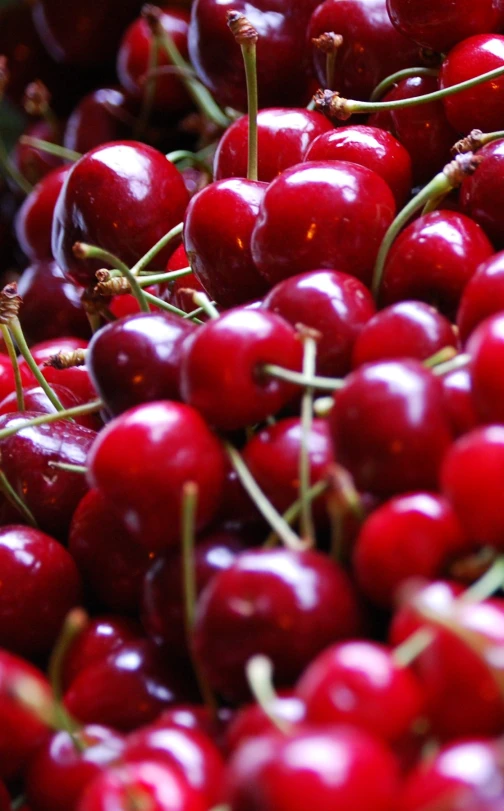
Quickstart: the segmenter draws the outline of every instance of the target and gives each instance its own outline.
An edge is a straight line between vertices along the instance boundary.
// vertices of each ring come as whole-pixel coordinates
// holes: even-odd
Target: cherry
[[[293,325],[302,324],[317,330],[321,334],[317,343],[316,369],[319,374],[330,376],[344,376],[350,369],[351,352],[355,341],[360,332],[375,312],[375,306],[369,290],[355,277],[338,271],[322,270],[310,270],[309,272],[290,277],[279,283],[268,293],[263,302],[262,307],[280,315]]]
[[[75,509],[69,531],[69,549],[76,562],[87,592],[88,601],[109,610],[127,614],[135,614],[139,608],[143,578],[150,562],[148,539],[141,545],[127,532],[122,521],[117,517],[106,499],[97,490],[91,490],[84,497]]]
[[[121,140],[131,136],[138,105],[129,97],[118,89],[106,87],[97,89],[81,98],[66,122],[63,139],[63,143],[66,148],[83,154],[100,145],[108,142]]]
[[[124,34],[117,55],[117,73],[120,82],[130,97],[140,99],[144,96],[149,68],[150,51],[153,38],[147,21],[141,17],[131,24]],[[164,49],[158,47],[156,69],[160,72],[152,82],[154,87],[152,105],[157,109],[172,113],[186,109],[192,103],[183,83],[176,72],[163,72],[163,68],[171,64]],[[183,58],[187,60],[187,37],[190,14],[184,8],[164,7],[159,19],[162,28],[170,35]]]
[[[442,376],[441,380],[442,384],[444,405],[449,417],[455,436],[459,436],[470,431],[478,425],[480,421],[475,408],[472,392],[472,379],[470,371],[466,368],[454,370]]]
[[[121,757],[124,747],[123,739],[114,731],[105,727],[96,725],[88,725],[70,735],[67,731],[57,732],[39,748],[30,762],[26,775],[26,787],[28,799],[32,811],[66,811],[76,808],[79,799],[85,788],[96,776],[101,774]]]
[[[471,332],[476,328],[479,323],[489,316],[493,315],[504,309],[504,251],[494,255],[479,265],[476,272],[469,281],[463,293],[457,315],[457,324],[462,342],[465,343]]]
[[[191,695],[191,686],[186,674],[169,666],[163,653],[151,641],[139,639],[127,642],[104,658],[90,663],[78,674],[65,694],[65,706],[74,717],[85,723],[97,723],[106,725],[118,730],[129,731],[154,720],[164,708]]]
[[[111,313],[117,319],[121,319],[131,315],[135,315],[141,312],[139,303],[135,296],[129,293],[113,296],[108,306]],[[160,297],[160,285],[151,285],[143,288],[145,292]],[[154,303],[148,302],[150,312],[160,312]]]
[[[387,811],[393,807],[398,790],[397,764],[391,753],[382,742],[367,733],[349,726],[342,725],[334,728],[321,729],[310,726],[291,735],[281,737],[278,733],[261,736],[245,742],[232,757],[228,767],[227,790],[231,811],[300,811],[312,803],[319,811],[329,811],[337,807],[339,811]]]
[[[55,407],[41,387],[37,386],[23,389],[24,408],[28,411],[43,413],[55,413]],[[60,386],[53,386],[52,389],[59,399],[64,408],[73,408],[81,403],[72,392],[64,387]],[[12,392],[3,399],[0,403],[0,415],[11,414],[18,410],[16,393]],[[99,420],[95,415],[81,415],[74,418],[75,422],[88,428],[96,430],[100,427]]]
[[[272,108],[260,110],[257,117],[258,141],[258,177],[260,181],[270,182],[284,170],[302,161],[307,149],[313,141],[324,133],[334,130],[332,126],[324,116],[317,112],[300,108]],[[232,123],[220,139],[214,158],[214,175],[216,180],[232,177],[247,177],[248,116],[244,116]]]
[[[402,301],[385,308],[371,318],[365,325],[357,337],[353,348],[352,363],[355,368],[365,363],[391,359],[410,358],[425,360],[448,346],[457,347],[458,341],[452,325],[433,307],[419,301]]]
[[[350,641],[331,646],[316,657],[303,674],[296,688],[296,693],[306,705],[306,722],[315,724],[326,725],[345,723],[365,730],[388,742],[396,741],[406,734],[422,714],[423,698],[421,687],[411,672],[395,663],[391,651],[384,646],[366,641]]]
[[[62,161],[60,157],[48,153],[28,144],[24,144],[19,141],[15,145],[12,155],[12,160],[19,171],[28,182],[33,185],[37,184],[50,172],[61,165]],[[29,123],[23,134],[35,138],[47,141],[56,144],[60,144],[61,134],[58,127],[44,120],[36,120]]]
[[[266,190],[252,238],[252,257],[258,269],[270,285],[290,276],[315,268],[330,268],[353,274],[366,283],[370,282],[373,266],[380,243],[394,216],[395,204],[393,196],[385,181],[369,168],[341,161],[321,161],[302,164],[287,170],[274,180]]]
[[[17,213],[15,221],[16,237],[23,251],[31,260],[52,259],[51,240],[51,232],[54,210],[57,199],[69,170],[69,166],[60,166],[47,173],[28,196]]]
[[[449,316],[455,313],[465,286],[480,263],[489,258],[494,253],[493,248],[481,227],[465,215],[451,211],[435,211],[420,217],[403,230],[391,247],[385,266],[381,294],[383,303],[388,304],[408,298],[421,299],[437,306]]]
[[[129,408],[145,402],[165,399],[180,400],[180,367],[184,342],[194,329],[194,325],[189,321],[168,313],[158,313],[133,315],[108,325],[96,333],[90,343],[86,361],[92,380],[101,398],[112,415],[117,415]]]
[[[313,657],[330,642],[353,635],[359,630],[360,618],[352,589],[342,569],[324,555],[313,551],[297,552],[281,550],[253,550],[240,554],[229,568],[215,575],[198,600],[193,642],[195,652],[212,687],[233,703],[249,695],[245,675],[245,664],[253,654],[264,653],[272,659],[276,679],[279,685],[290,684]]]
[[[131,534],[150,550],[162,548],[178,542],[180,534],[183,492],[186,483],[192,482],[198,487],[197,510],[197,525],[201,528],[211,520],[219,504],[225,476],[224,457],[219,441],[210,431],[197,411],[189,406],[169,401],[160,401],[135,407],[113,420],[98,436],[88,458],[89,480],[111,503],[113,509],[118,513]]]
[[[171,285],[168,293],[165,293],[168,297],[170,303],[187,313],[192,312],[196,307],[193,298],[194,292],[206,292],[200,282],[192,272],[185,276],[175,279]],[[169,272],[189,267],[189,261],[183,244],[181,244],[173,253],[168,261],[166,269]],[[198,316],[205,321],[205,314]]]
[[[504,99],[504,79],[498,78],[479,85],[475,88],[462,91],[443,100],[446,116],[451,125],[460,132],[465,134],[476,128],[489,132],[500,129],[502,122],[498,110]],[[504,36],[490,33],[481,33],[467,38],[460,42],[448,53],[442,64],[440,74],[440,87],[443,89],[500,67],[504,64]]]
[[[8,355],[0,352],[0,396],[2,400],[8,395],[15,391],[15,382],[12,364]],[[33,375],[26,365],[20,364],[21,383],[25,386],[33,386],[35,382]]]
[[[443,497],[428,493],[413,493],[393,498],[379,507],[367,518],[357,538],[353,556],[355,576],[360,589],[374,604],[388,608],[394,605],[400,586],[410,577],[432,579],[441,576],[453,559],[470,552],[472,547],[450,503]]]
[[[476,410],[482,422],[491,423],[504,423],[503,389],[500,376],[494,372],[499,367],[504,351],[504,314],[498,314],[487,319],[480,324],[471,335],[467,344],[467,352],[471,355],[470,370],[472,382],[472,395]]]
[[[79,366],[62,369],[58,369],[46,364],[54,356],[62,352],[73,352],[74,350],[87,348],[87,341],[70,336],[61,336],[61,337],[45,340],[31,346],[31,352],[43,375],[50,385],[57,384],[65,387],[71,390],[81,403],[86,403],[97,399],[98,395],[91,381],[89,373],[85,366]],[[20,368],[25,368],[26,364],[24,360],[20,360]]]
[[[274,723],[259,704],[249,704],[241,707],[234,716],[226,732],[226,749],[232,753],[246,740],[275,731]],[[285,724],[291,729],[300,727],[306,716],[306,706],[293,690],[283,689],[276,693],[270,707],[272,716]]]
[[[444,54],[456,44],[475,34],[484,34],[488,32],[498,30],[501,22],[499,0],[484,0],[476,5],[470,0],[459,0],[449,5],[441,5],[432,0],[387,0],[387,8],[391,21],[402,34],[424,47]]]
[[[498,201],[504,187],[504,171],[503,167],[504,155],[504,140],[498,140],[485,146],[477,152],[483,161],[473,175],[465,179],[460,189],[460,200],[462,211],[472,218],[481,226],[494,245],[498,249],[504,248],[502,209]]]
[[[89,323],[81,302],[80,291],[68,280],[55,262],[46,260],[35,262],[24,270],[18,285],[18,292],[24,301],[19,317],[26,338],[29,343],[35,343],[71,335],[77,338],[88,339],[90,335]]]
[[[250,245],[251,236],[266,187],[264,183],[235,178],[214,182],[193,197],[188,206],[184,222],[184,246],[195,276],[211,297],[224,307],[230,307],[245,303],[263,295],[268,287],[259,275],[252,259]]]
[[[111,252],[130,265],[137,261],[166,233],[181,221],[188,201],[188,195],[182,177],[176,168],[161,153],[149,146],[133,141],[118,141],[99,146],[84,155],[71,169],[56,204],[53,223],[52,240],[53,254],[60,267],[80,284],[87,285],[94,282],[94,273],[103,266],[99,259],[76,259],[72,249],[76,242],[90,243]],[[155,259],[162,266],[167,260],[170,249],[166,248]]]
[[[398,207],[402,207],[407,201],[410,195],[412,184],[412,172],[411,159],[405,148],[389,133],[376,127],[356,125],[341,127],[324,133],[313,140],[305,155],[305,161],[322,161],[329,160],[348,161],[368,167],[384,179],[393,193]]]
[[[418,489],[436,489],[440,464],[451,442],[451,429],[443,406],[441,385],[438,379],[417,361],[405,360],[367,364],[353,372],[347,379],[345,386],[338,394],[329,418],[337,459],[353,476],[358,489],[386,496]]]

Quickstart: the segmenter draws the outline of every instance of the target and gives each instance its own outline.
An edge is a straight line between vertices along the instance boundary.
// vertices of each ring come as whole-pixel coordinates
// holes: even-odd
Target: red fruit
[[[43,151],[32,145],[23,143],[18,140],[13,150],[11,158],[17,169],[30,184],[34,185],[39,183],[48,173],[61,166],[63,160],[59,157]],[[42,119],[30,122],[22,134],[56,144],[61,143],[61,134],[59,126],[48,122]]]
[[[504,389],[500,374],[495,371],[501,367],[504,356],[504,314],[492,316],[481,323],[471,335],[467,344],[467,351],[471,357],[470,368],[472,383],[472,395],[476,410],[482,422],[491,423],[504,423]]]
[[[226,732],[226,749],[232,753],[247,739],[252,739],[276,731],[273,721],[259,704],[250,704],[242,707],[237,711]],[[304,702],[291,690],[284,689],[277,692],[271,706],[272,715],[286,724],[291,729],[300,727],[306,716],[306,708]]]
[[[25,410],[42,413],[56,413],[56,408],[41,387],[37,387],[23,388],[23,395]],[[58,385],[52,387],[53,392],[57,395],[64,408],[71,408],[77,406],[79,402],[76,396],[68,389]],[[12,414],[18,411],[16,393],[12,392],[0,402],[0,415]],[[76,423],[88,428],[95,429],[97,420],[93,415],[84,415],[74,418]]]
[[[472,379],[468,368],[455,370],[442,376],[443,398],[445,408],[448,414],[454,435],[459,436],[470,431],[478,425],[480,421],[476,411],[472,394]]]
[[[135,117],[138,113],[138,105],[118,89],[105,87],[95,90],[81,98],[67,120],[63,138],[63,143],[65,147],[83,154],[100,145],[108,142],[122,140],[131,136],[134,127]]]
[[[0,352],[0,398],[3,400],[6,396],[15,391],[15,382],[12,364],[8,355]],[[23,386],[34,386],[35,380],[27,365],[20,364],[21,381]]]
[[[51,240],[51,233],[54,210],[59,194],[69,170],[70,166],[59,166],[44,176],[27,197],[16,215],[15,224],[16,236],[24,253],[32,260],[37,259],[52,259]]]
[[[24,270],[19,280],[18,291],[23,300],[19,318],[27,341],[31,344],[57,339],[66,335],[87,340],[90,336],[90,325],[81,302],[81,292],[73,283],[68,280],[55,262],[46,260],[35,262]],[[65,385],[62,378],[60,384]]]
[[[31,351],[33,356],[43,375],[50,384],[56,383],[70,389],[77,397],[80,403],[86,403],[98,399],[98,395],[91,381],[87,368],[83,366],[71,367],[67,369],[59,369],[44,364],[61,351],[70,351],[87,348],[87,341],[69,336],[61,336],[61,337],[45,340],[32,346]],[[21,359],[20,366],[25,366],[25,362]]]
[[[494,255],[480,265],[469,281],[463,293],[457,315],[457,324],[462,342],[465,343],[471,332],[486,318],[504,310],[504,251]]]
[[[498,140],[483,147],[478,151],[478,155],[483,160],[481,164],[473,175],[465,179],[460,190],[460,200],[462,211],[476,221],[483,229],[494,245],[498,249],[504,248],[504,219],[500,199],[504,190],[504,140]]]

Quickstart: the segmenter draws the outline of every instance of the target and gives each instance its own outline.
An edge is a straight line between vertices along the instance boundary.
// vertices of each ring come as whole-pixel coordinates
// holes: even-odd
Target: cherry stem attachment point
[[[335,82],[335,73],[337,54],[344,41],[342,36],[333,32],[325,32],[311,41],[315,47],[326,55],[326,82],[327,88],[333,89]]]
[[[504,131],[496,131],[488,133],[484,133],[478,129],[474,129],[466,137],[461,139],[455,143],[451,150],[453,155],[476,151],[482,147],[494,141],[504,139]]]
[[[148,303],[135,275],[122,260],[113,254],[96,246],[79,242],[74,244],[73,248],[73,252],[76,257],[82,259],[96,259],[118,269],[128,280],[131,286],[131,291],[137,301],[142,312],[150,312]]]
[[[395,84],[407,78],[426,77],[439,77],[439,69],[424,67],[411,67],[396,72],[388,76],[377,85],[370,96],[370,102],[376,102]]]
[[[271,660],[264,655],[258,654],[249,659],[246,665],[246,673],[247,679],[250,689],[258,704],[274,726],[281,732],[286,735],[291,732],[291,726],[286,722],[275,714],[274,705],[278,701],[278,697],[273,685],[273,666]]]
[[[241,46],[246,78],[248,117],[248,153],[247,180],[258,181],[258,134],[257,125],[258,103],[257,66],[256,58],[258,35],[256,30],[242,13],[231,9],[227,14],[227,23],[236,41]]]

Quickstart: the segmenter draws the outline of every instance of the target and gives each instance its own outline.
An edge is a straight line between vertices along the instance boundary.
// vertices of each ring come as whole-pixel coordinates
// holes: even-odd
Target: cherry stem
[[[162,310],[178,315],[183,318],[189,318],[198,324],[204,323],[193,315],[185,313],[184,311],[171,304],[144,290],[143,293],[145,298],[155,306]],[[201,312],[202,308],[197,308]]]
[[[147,76],[143,87],[142,102],[140,114],[135,124],[134,131],[134,135],[136,139],[140,138],[144,133],[149,121],[152,111],[156,91],[157,79],[156,69],[159,61],[158,54],[160,45],[157,37],[153,34],[150,38]]]
[[[74,608],[67,614],[62,628],[51,655],[48,667],[48,674],[55,701],[55,714],[58,726],[68,732],[77,751],[82,753],[86,748],[75,734],[79,730],[80,726],[67,712],[62,703],[64,692],[62,680],[62,672],[65,660],[72,645],[88,624],[88,616],[82,608]]]
[[[348,471],[340,465],[332,464],[328,472],[329,491],[327,498],[327,504],[331,527],[331,557],[338,562],[342,562],[345,556],[344,542],[344,518],[351,513],[361,523],[365,518],[365,513],[359,493],[356,488],[352,478]]]
[[[475,151],[488,144],[497,140],[504,139],[504,131],[496,131],[489,133],[484,133],[478,129],[474,129],[469,134],[469,135],[456,142],[452,149],[452,154],[462,154],[468,152]]]
[[[0,470],[0,490],[5,497],[15,509],[19,511],[29,525],[35,528],[39,528],[37,522],[33,514],[24,501],[16,492],[8,480],[4,472]]]
[[[0,441],[17,433],[29,427],[33,427],[75,417],[98,412],[103,406],[102,401],[96,400],[67,409],[41,415],[32,419],[28,419],[19,424],[13,425],[0,430]],[[77,468],[82,467],[77,465]]]
[[[144,293],[141,288],[135,275],[122,260],[113,254],[96,246],[78,242],[74,244],[73,251],[77,258],[88,259],[95,259],[108,264],[117,269],[127,278],[131,286],[131,291],[138,303],[141,311],[149,313],[150,309]]]
[[[206,294],[200,291],[196,291],[193,295],[193,299],[194,303],[201,307],[203,311],[209,318],[213,320],[218,319],[220,315],[213,302],[209,298]]]
[[[426,202],[421,212],[421,216],[424,216],[438,209],[445,199],[449,193],[449,191],[444,191],[443,193],[437,196],[433,196],[431,199]]]
[[[281,380],[303,387],[310,387],[316,390],[321,390],[334,391],[343,388],[345,384],[345,380],[340,378],[333,378],[314,375],[309,377],[302,373],[296,372],[274,364],[266,364],[260,368],[262,373]]]
[[[464,353],[460,353],[450,360],[440,363],[432,368],[433,374],[440,376],[442,376],[458,369],[465,368],[469,363],[471,358],[469,354]]]
[[[15,383],[17,408],[20,412],[25,410],[23,386],[17,355],[8,327],[4,324],[0,324],[0,328],[4,342],[5,343],[13,371]]]
[[[206,161],[196,153],[187,150],[179,149],[166,154],[167,160],[176,165],[176,164],[184,161],[202,170],[208,175],[212,174],[211,170]]]
[[[299,517],[301,513],[303,501],[299,497],[283,514],[282,519],[291,527]],[[312,502],[328,490],[329,485],[327,481],[323,480],[312,485],[305,495],[305,499]],[[276,546],[278,539],[278,534],[273,530],[268,536],[263,545],[264,548],[270,548]]]
[[[183,228],[183,223],[180,223],[171,229],[162,237],[158,241],[142,258],[137,261],[135,265],[131,269],[131,274],[135,277],[142,271],[146,269],[153,259],[172,241],[182,234]]]
[[[301,442],[299,458],[299,493],[302,505],[301,514],[301,536],[312,545],[315,537],[315,532],[311,507],[313,502],[307,497],[310,488],[311,466],[309,452],[310,437],[313,421],[313,400],[314,390],[312,386],[307,386],[302,397],[301,412]],[[301,333],[303,344],[303,375],[311,379],[315,374],[317,344],[316,340],[310,332]]]
[[[411,67],[396,72],[383,79],[374,89],[370,97],[370,102],[376,102],[395,84],[405,79],[413,77],[439,77],[439,70],[434,68],[422,67]]]
[[[69,472],[76,473],[83,475],[87,475],[88,471],[87,466],[74,464],[54,461],[51,461],[47,464],[51,467]]]
[[[445,346],[437,352],[423,361],[425,367],[433,369],[441,364],[452,361],[458,354],[458,352],[456,348],[452,346]]]
[[[224,442],[224,446],[231,463],[242,485],[263,517],[279,537],[285,546],[294,551],[302,551],[308,548],[308,544],[298,536],[271,503],[251,474],[239,451],[228,442]]]
[[[326,84],[328,88],[333,88],[335,81],[335,72],[337,56],[339,50],[343,44],[343,37],[335,32],[324,32],[318,37],[312,39],[313,45],[319,50],[326,54]]]
[[[8,153],[4,142],[2,138],[0,138],[0,165],[4,170],[5,172],[24,193],[25,195],[29,195],[32,191],[33,187],[17,168],[11,159]]]
[[[248,153],[247,180],[258,181],[258,134],[257,125],[258,103],[257,66],[256,58],[258,35],[257,31],[243,14],[237,11],[231,10],[227,15],[228,25],[236,41],[240,45],[245,69],[247,93],[248,123]]]
[[[19,319],[16,316],[9,321],[8,327],[17,345],[22,356],[26,362],[32,373],[57,412],[63,412],[65,409],[59,398],[47,381],[37,365],[26,342]]]
[[[274,726],[281,732],[286,735],[291,732],[291,726],[286,722],[275,714],[274,705],[278,700],[278,696],[273,685],[273,666],[271,660],[264,655],[258,654],[249,659],[246,665],[246,674],[248,683],[251,691],[258,704]]]
[[[398,214],[386,232],[379,249],[374,269],[371,289],[375,299],[378,299],[385,265],[389,250],[400,231],[419,210],[433,197],[438,197],[461,185],[464,178],[475,171],[481,160],[471,152],[465,155],[459,155],[431,180]]]
[[[176,279],[190,275],[192,271],[191,267],[187,267],[181,269],[164,273],[145,275],[137,281],[142,288],[154,284],[159,284],[169,282]]]
[[[74,163],[82,157],[82,153],[72,150],[57,144],[30,136],[22,135],[19,140],[21,144],[33,147],[40,151],[59,157],[66,161]]]

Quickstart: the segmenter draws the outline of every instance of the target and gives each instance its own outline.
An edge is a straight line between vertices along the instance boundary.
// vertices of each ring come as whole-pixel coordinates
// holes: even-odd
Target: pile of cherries
[[[193,0],[160,8],[133,0],[37,0],[4,4],[0,11],[0,105],[15,112],[24,129],[12,148],[0,137],[0,811],[503,811],[504,798],[504,0]]]

